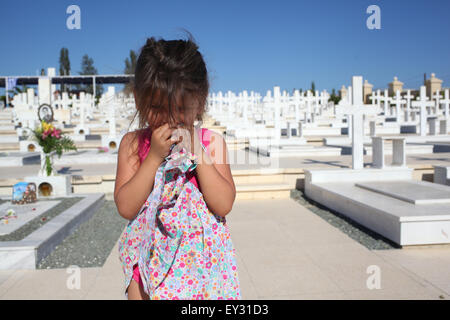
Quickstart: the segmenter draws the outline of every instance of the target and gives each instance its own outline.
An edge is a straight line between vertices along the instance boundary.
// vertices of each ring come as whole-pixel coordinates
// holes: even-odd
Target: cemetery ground
[[[330,157],[279,158],[280,172],[284,172],[284,180],[289,186],[288,195],[274,200],[266,194],[260,198],[238,197],[227,219],[237,256],[239,276],[243,299],[450,299],[450,283],[447,270],[450,263],[450,245],[414,246],[400,248],[389,240],[316,203],[304,196],[302,189],[305,169],[344,168],[351,167],[351,155]],[[47,256],[37,264],[37,270],[0,270],[0,299],[124,299],[123,273],[118,258],[117,241],[127,222],[117,212],[111,193],[106,192],[105,201],[89,220],[82,223]],[[107,183],[108,177],[115,176],[115,164],[84,164],[54,165],[60,173],[74,175],[73,180],[93,182],[96,187]],[[407,166],[414,169],[414,179],[432,181],[433,165],[449,165],[450,153],[432,153],[434,154],[407,155]],[[244,172],[250,180],[256,178],[251,173],[258,170],[258,164],[231,165],[238,191],[244,186],[248,186]],[[38,165],[27,165],[19,167],[2,167],[3,188],[7,179],[20,179],[37,171]],[[81,285],[79,289],[69,289],[67,285],[67,268],[74,265],[81,268]],[[379,287],[374,287],[370,279],[374,268],[380,271]],[[250,158],[255,154],[240,150],[229,150],[232,158],[239,152]],[[364,164],[371,164],[371,156],[364,156]],[[268,185],[275,183],[269,179],[264,182]],[[241,189],[241,195],[245,193],[245,189]]]

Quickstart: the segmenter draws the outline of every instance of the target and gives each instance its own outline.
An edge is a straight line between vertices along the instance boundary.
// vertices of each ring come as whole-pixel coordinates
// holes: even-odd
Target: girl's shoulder
[[[141,156],[142,150],[147,146],[149,141],[148,136],[148,131],[147,127],[142,129],[138,129],[131,131],[127,132],[122,138],[120,143],[119,150],[124,150],[121,152],[125,152],[130,156]]]
[[[143,141],[147,140],[146,136],[146,128],[142,129],[136,129],[132,131],[127,132],[122,138],[121,143],[125,141],[125,144],[129,145],[133,144],[133,146],[137,146],[139,144]]]

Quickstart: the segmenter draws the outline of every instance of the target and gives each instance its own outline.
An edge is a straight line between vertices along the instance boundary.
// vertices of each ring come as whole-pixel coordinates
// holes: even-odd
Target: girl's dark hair
[[[145,130],[138,130],[137,135],[141,139],[145,136],[149,137],[151,131],[162,125],[166,120],[171,126],[180,123],[178,116],[181,112],[184,116],[184,125],[190,125],[196,120],[202,120],[206,107],[206,102],[209,89],[209,84],[206,66],[202,55],[198,50],[198,46],[190,33],[187,30],[188,40],[165,40],[160,38],[157,40],[153,37],[149,38],[141,49],[136,64],[134,79],[132,85],[135,96],[136,110],[132,123],[138,114],[139,123],[138,127]]]

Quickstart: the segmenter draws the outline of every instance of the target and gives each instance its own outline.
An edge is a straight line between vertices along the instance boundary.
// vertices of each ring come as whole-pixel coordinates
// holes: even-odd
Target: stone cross
[[[384,96],[383,96],[378,99],[383,102],[384,116],[387,117],[388,115],[389,103],[391,100],[391,99],[388,95],[388,90],[384,90]]]
[[[208,95],[208,103],[210,112],[214,115],[217,115],[217,113],[215,99],[215,93],[213,92]]]
[[[407,94],[403,97],[406,99],[406,106],[405,121],[409,121],[410,115],[411,101],[414,97],[414,95],[411,95],[411,90],[407,90]]]
[[[247,123],[248,121],[248,113],[249,99],[248,94],[246,90],[243,91],[242,100],[241,99],[243,108],[242,115],[242,116],[244,119],[244,123]]]
[[[219,90],[217,97],[218,109],[218,113],[221,114],[222,114],[223,98],[222,92],[220,91]]]
[[[115,115],[117,104],[115,100],[115,94],[113,91],[109,91],[108,94],[110,97],[108,120],[109,120],[109,136],[112,137],[116,137],[116,119]]]
[[[406,101],[402,99],[401,100],[400,90],[397,90],[396,93],[396,95],[394,99],[392,99],[391,103],[395,105],[396,109],[396,114],[397,122],[400,122],[400,115],[401,105],[405,104]]]
[[[433,94],[433,98],[434,98],[436,103],[435,108],[435,115],[438,115],[439,113],[440,106],[441,102],[440,101],[442,97],[439,92],[438,89],[434,95]]]
[[[262,109],[263,113],[263,119],[273,121],[273,114],[274,116],[273,109],[273,100],[271,90],[267,90],[265,97],[263,99],[263,105]],[[269,111],[263,110],[265,109],[269,109]]]
[[[284,119],[287,110],[290,108],[288,108],[289,104],[289,97],[286,90],[283,90],[283,92],[281,100],[281,114],[283,117]]]
[[[62,92],[62,96],[61,103],[60,102],[61,108],[64,110],[66,110],[70,107],[68,107],[71,102],[70,103],[69,97],[67,92]]]
[[[31,105],[33,106],[35,101],[35,97],[34,88],[28,88],[27,91],[27,102],[29,106]]]
[[[233,111],[234,105],[234,93],[229,90],[228,91],[228,96],[227,100],[228,104],[228,116],[231,118],[233,114],[234,110]],[[219,107],[219,114],[221,114],[222,110],[220,104]]]
[[[294,97],[295,115],[295,120],[297,124],[300,120],[300,109],[301,99],[299,90],[298,89],[294,91]]]
[[[304,100],[306,104],[305,122],[306,123],[310,121],[311,119],[311,112],[312,114],[311,105],[312,103],[315,99],[312,95],[311,91],[308,90],[305,98],[304,99]]]
[[[353,87],[351,86],[350,85],[347,89],[348,94],[347,97],[347,101],[349,105],[352,105],[353,101]]]
[[[326,108],[328,105],[328,101],[329,97],[327,92],[325,90],[321,92],[320,97],[320,106],[321,104],[319,111],[319,115],[322,115],[322,110],[326,110]]]
[[[275,135],[274,138],[276,139],[280,139],[281,135],[280,122],[280,110],[281,96],[280,87],[276,86],[274,88],[274,97],[273,101],[274,105],[274,113],[275,111],[274,118]]]
[[[254,117],[253,113],[255,112],[256,96],[254,91],[251,91],[250,96],[249,107],[250,105],[250,112],[252,113],[252,117]]]
[[[450,118],[449,115],[449,106],[450,102],[449,95],[449,89],[446,89],[444,95],[444,99],[443,99],[439,102],[442,103],[444,106],[445,118],[448,119]]]
[[[377,105],[375,106],[380,107],[381,93],[379,89],[375,92],[377,93],[373,92],[372,91],[372,95],[369,99],[371,100],[372,104],[373,105]]]
[[[79,106],[80,110],[80,126],[84,128],[85,122],[85,109],[86,97],[85,92],[80,92]]]
[[[420,90],[420,95],[417,99],[416,101],[412,101],[412,107],[415,107],[420,108],[420,135],[422,136],[426,136],[427,120],[427,113],[426,108],[429,107],[434,106],[434,101],[428,101],[428,97],[426,95],[426,87],[421,85]]]
[[[375,106],[363,104],[363,80],[362,76],[352,76],[352,103],[351,107],[343,107],[341,112],[348,115],[351,115],[352,121],[351,129],[352,133],[352,169],[363,169],[364,159],[363,157],[364,153],[363,141],[364,137],[364,122],[363,115],[377,115],[379,109]]]

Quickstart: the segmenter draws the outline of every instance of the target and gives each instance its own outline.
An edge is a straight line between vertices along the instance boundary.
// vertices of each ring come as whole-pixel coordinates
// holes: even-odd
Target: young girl
[[[120,259],[123,265],[125,276],[125,293],[129,299],[176,299],[191,289],[187,287],[193,284],[192,280],[185,281],[181,279],[191,279],[186,275],[194,269],[201,273],[204,266],[189,266],[190,270],[182,270],[188,267],[182,262],[177,265],[178,270],[169,270],[168,275],[180,277],[180,282],[175,286],[164,286],[164,280],[158,287],[158,294],[150,298],[144,290],[141,272],[138,267],[140,242],[144,239],[128,239],[127,235],[132,232],[131,227],[138,231],[148,222],[142,217],[141,210],[153,189],[157,170],[169,154],[173,147],[182,145],[199,159],[195,170],[186,173],[186,181],[190,181],[202,194],[214,228],[221,233],[219,240],[209,246],[221,245],[219,251],[220,269],[229,268],[217,284],[226,282],[223,289],[214,287],[219,298],[234,299],[241,299],[233,248],[228,230],[225,217],[232,209],[236,192],[228,161],[228,152],[224,139],[218,134],[203,128],[198,132],[194,128],[194,120],[201,120],[204,113],[209,87],[206,65],[191,35],[188,40],[178,40],[166,41],[162,39],[149,38],[142,48],[136,65],[133,91],[135,99],[140,129],[126,134],[120,143],[115,184],[114,198],[119,214],[130,221],[120,240]],[[186,129],[190,138],[172,136],[175,129],[180,127]],[[198,292],[197,298],[208,298],[208,293]]]

